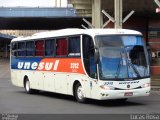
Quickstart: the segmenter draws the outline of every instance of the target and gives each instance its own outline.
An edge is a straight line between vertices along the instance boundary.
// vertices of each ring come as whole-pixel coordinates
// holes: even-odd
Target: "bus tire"
[[[32,94],[33,92],[33,91],[30,87],[30,83],[28,77],[26,77],[24,83],[24,87],[27,94]]]
[[[81,84],[79,83],[77,83],[74,90],[74,95],[77,101],[81,103],[85,103],[86,102],[86,98],[84,96],[84,92]]]

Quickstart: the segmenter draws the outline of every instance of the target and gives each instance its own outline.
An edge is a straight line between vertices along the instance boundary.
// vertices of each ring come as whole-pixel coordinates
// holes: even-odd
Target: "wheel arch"
[[[79,80],[75,80],[72,87],[73,95],[74,97],[75,93],[75,88],[78,83],[82,85],[83,89],[84,88],[82,82]]]

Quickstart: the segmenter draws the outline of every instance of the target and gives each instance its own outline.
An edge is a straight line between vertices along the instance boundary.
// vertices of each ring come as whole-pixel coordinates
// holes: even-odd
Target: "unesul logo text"
[[[36,62],[30,63],[32,62],[18,62],[18,67],[17,65],[18,69],[26,69],[24,70],[28,69],[29,71],[29,69],[34,70],[38,69],[36,70],[48,70],[46,71],[53,70],[57,70],[59,62],[59,60],[55,60],[55,62],[40,62],[39,64]]]

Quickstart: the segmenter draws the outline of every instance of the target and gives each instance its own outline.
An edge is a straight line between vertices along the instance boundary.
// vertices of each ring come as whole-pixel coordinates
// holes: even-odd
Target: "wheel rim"
[[[30,90],[30,86],[29,81],[26,81],[26,91],[28,92]]]
[[[79,99],[83,99],[84,97],[82,86],[79,86],[77,90],[77,96]]]

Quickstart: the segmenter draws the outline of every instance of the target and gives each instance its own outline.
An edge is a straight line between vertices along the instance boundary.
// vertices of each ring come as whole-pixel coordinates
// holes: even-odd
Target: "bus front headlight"
[[[150,87],[150,83],[147,83],[145,84],[142,85],[143,88]]]

